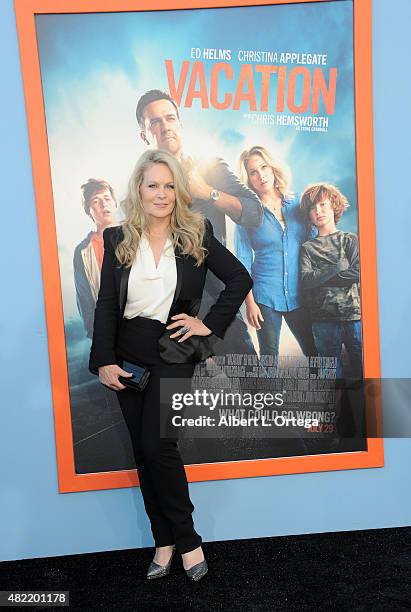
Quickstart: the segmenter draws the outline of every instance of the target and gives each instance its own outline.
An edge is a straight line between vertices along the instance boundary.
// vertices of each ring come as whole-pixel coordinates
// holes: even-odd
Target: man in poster
[[[201,211],[212,223],[215,237],[226,246],[226,214],[235,222],[247,228],[258,227],[262,221],[263,210],[261,202],[255,194],[239,181],[222,158],[204,161],[195,161],[183,154],[182,126],[177,105],[170,95],[160,90],[150,90],[140,97],[137,106],[136,115],[140,130],[140,136],[147,145],[166,150],[176,157],[188,170],[194,210]],[[215,351],[217,355],[230,353],[257,354],[243,317],[239,313],[228,329],[224,341],[216,342]],[[223,285],[214,274],[208,273],[204,294],[199,315],[200,319],[207,312],[223,289]]]
[[[136,116],[140,129],[140,136],[146,145],[167,150],[185,166],[188,172],[194,209],[199,211],[212,222],[215,237],[226,246],[226,214],[235,223],[250,229],[261,226],[263,218],[263,206],[258,196],[240,181],[223,159],[217,158],[194,160],[184,154],[182,127],[177,104],[169,94],[160,90],[149,90],[137,101]],[[239,428],[234,439],[222,439],[217,445],[214,440],[197,437],[193,440],[181,439],[182,453],[186,463],[219,461],[253,457],[257,453],[265,452],[268,456],[273,453],[273,440],[243,438]],[[227,329],[224,339],[216,342],[214,346],[215,355],[225,356],[229,354],[253,355],[257,358],[257,353],[248,330],[247,324],[239,313]],[[201,305],[198,316],[202,318],[217,299],[224,286],[215,275],[208,272]],[[307,451],[301,439],[274,442],[278,449],[282,445],[287,454],[303,454]],[[242,388],[245,379],[241,379],[240,384]]]

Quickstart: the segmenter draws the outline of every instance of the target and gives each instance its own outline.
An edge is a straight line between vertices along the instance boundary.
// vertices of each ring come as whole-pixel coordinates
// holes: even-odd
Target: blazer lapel
[[[121,273],[119,299],[120,311],[123,316],[127,299],[128,283],[131,267],[122,267]]]
[[[173,313],[173,309],[179,297],[181,291],[183,279],[184,257],[180,253],[178,246],[175,246],[174,251],[176,260],[177,278],[176,287],[172,303],[170,309],[169,314],[169,318]]]

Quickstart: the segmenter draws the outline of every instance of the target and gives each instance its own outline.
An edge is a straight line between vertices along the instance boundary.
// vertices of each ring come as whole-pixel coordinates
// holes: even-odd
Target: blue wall
[[[5,560],[150,546],[152,541],[138,488],[59,495],[58,490],[47,342],[37,226],[21,73],[12,0],[3,0],[0,15],[0,47],[3,60],[2,95],[0,99],[1,203],[4,248],[2,258],[3,297],[0,308],[1,363],[0,500],[0,559]],[[208,541],[292,534],[400,526],[409,524],[410,490],[409,486],[410,440],[386,440],[386,466],[382,469],[373,469],[190,484],[193,501],[197,509],[195,517],[199,531]],[[408,348],[411,338],[409,311],[411,292],[409,265],[410,189],[404,187],[404,177],[410,177],[409,159],[410,128],[406,111],[411,95],[409,74],[411,2],[407,0],[373,0],[374,42],[375,173],[378,241],[381,343],[383,376],[410,377],[411,367]]]

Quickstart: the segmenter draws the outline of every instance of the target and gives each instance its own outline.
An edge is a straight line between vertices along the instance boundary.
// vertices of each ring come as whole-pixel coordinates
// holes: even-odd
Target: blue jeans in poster
[[[289,311],[277,311],[270,307],[259,303],[258,305],[264,320],[261,324],[261,329],[256,331],[257,335],[260,355],[271,355],[277,358],[279,351],[279,343],[283,317],[286,321],[288,326],[298,343],[304,355],[308,356],[317,355],[316,349],[312,332],[312,328],[310,316],[308,310],[302,307]]]
[[[353,378],[360,379],[363,377],[362,358],[362,336],[361,320],[354,321],[344,321],[340,322],[328,321],[313,322],[312,327],[313,334],[319,357],[338,357],[336,377],[341,378],[345,377],[345,373],[341,361],[342,349],[344,345],[350,360],[351,366],[351,374]]]

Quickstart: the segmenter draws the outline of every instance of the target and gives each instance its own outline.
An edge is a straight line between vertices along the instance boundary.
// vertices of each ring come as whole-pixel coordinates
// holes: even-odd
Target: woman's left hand
[[[171,319],[175,322],[168,325],[165,329],[181,328],[175,333],[169,336],[171,338],[180,337],[178,341],[179,343],[194,335],[205,336],[212,334],[212,331],[208,327],[203,324],[202,320],[188,315],[184,313],[172,316]]]

